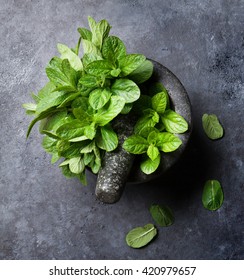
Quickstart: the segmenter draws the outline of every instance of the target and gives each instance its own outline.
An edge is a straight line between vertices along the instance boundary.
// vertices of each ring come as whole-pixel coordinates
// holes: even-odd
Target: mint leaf
[[[85,28],[79,28],[77,29],[81,36],[81,38],[86,40],[91,41],[92,39],[92,35],[91,31]]]
[[[149,158],[144,159],[141,163],[140,166],[140,167],[142,171],[143,172],[148,175],[154,172],[158,167],[160,163],[161,158],[160,153],[157,158],[153,160],[152,160]]]
[[[89,103],[93,109],[97,110],[103,107],[109,100],[112,94],[110,90],[106,89],[98,88],[94,90],[90,93],[89,99]]]
[[[154,226],[153,224],[148,224],[143,227],[139,227],[135,228],[128,232],[127,236],[126,234],[126,239],[127,245],[133,248],[140,248],[148,244],[157,234],[157,230]]]
[[[97,86],[98,85],[97,81],[99,81],[96,79],[98,78],[92,75],[87,74],[85,75],[80,78],[78,83],[88,88],[93,88]]]
[[[99,148],[107,151],[108,152],[112,151],[116,149],[118,145],[118,139],[117,135],[109,125],[107,125],[105,126],[100,128],[100,132],[96,137],[96,143]]]
[[[174,217],[172,212],[170,208],[166,206],[162,206],[154,204],[152,204],[149,210],[152,216],[152,217],[156,223],[160,226],[165,227],[172,225],[174,222]]]
[[[102,47],[102,54],[104,58],[110,61],[114,64],[117,60],[126,55],[126,49],[124,44],[118,37],[112,36],[108,36],[110,37],[106,38]]]
[[[84,171],[85,166],[83,161],[81,157],[76,157],[69,159],[69,168],[71,172],[75,174],[79,174]]]
[[[134,132],[137,134],[141,134],[144,129],[148,127],[154,127],[159,121],[159,117],[158,113],[153,110],[149,109],[148,108],[145,112],[145,115],[138,120],[134,128]]]
[[[109,102],[105,106],[98,110],[98,111],[94,116],[93,118],[94,122],[100,126],[104,126],[105,125],[115,118],[121,111],[123,108],[125,104],[125,103],[124,99],[118,96],[112,96]]]
[[[127,114],[131,111],[133,107],[133,103],[126,103],[124,107],[121,112],[121,114]]]
[[[223,132],[224,134],[223,128],[219,122],[219,121],[216,115],[212,114],[208,115],[209,114],[204,114],[202,118],[202,122],[203,128],[206,134],[210,139],[214,140],[219,139],[223,137]]]
[[[89,54],[90,56],[90,54],[96,57],[100,57],[100,58],[102,57],[101,53],[97,47],[90,41],[85,39],[82,39],[82,44],[84,55]],[[85,66],[85,64],[84,59],[83,57],[83,62]]]
[[[63,60],[57,57],[53,57],[46,68],[46,73],[51,82],[57,86],[58,87],[65,87],[66,89],[76,91],[77,77],[76,71],[71,67],[69,61],[66,59]]]
[[[121,70],[121,77],[126,76],[128,75],[138,68],[146,59],[147,58],[143,55],[137,54],[130,54],[120,58],[119,61],[119,67]]]
[[[137,67],[134,71],[129,74],[128,78],[134,81],[134,82],[138,84],[142,83],[146,81],[152,76],[153,70],[153,65],[151,61],[147,60],[145,60],[145,61],[141,63],[139,67]]]
[[[149,158],[153,161],[157,158],[160,153],[157,147],[156,147],[152,144],[150,144],[147,150],[147,154]]]
[[[84,135],[84,126],[89,125],[89,124],[85,119],[84,121],[78,120],[74,120],[61,126],[57,129],[56,134],[61,138],[67,140]]]
[[[48,82],[38,93],[37,97],[38,99],[37,103],[42,99],[43,99],[48,96],[54,91],[55,91],[56,87],[52,82]]]
[[[58,44],[57,47],[58,50],[61,55],[61,59],[68,59],[69,63],[70,63],[71,67],[77,71],[83,70],[83,66],[81,60],[78,55],[73,52],[70,48],[63,44]]]
[[[161,119],[164,125],[165,125],[166,131],[173,133],[183,133],[187,131],[188,129],[188,125],[184,118],[175,112],[169,109],[170,110],[164,111],[166,112],[162,115]]]
[[[159,92],[161,93],[158,93],[152,97],[152,107],[157,113],[162,114],[164,113],[167,105],[167,98],[165,93],[163,92]]]
[[[27,110],[27,111],[31,111],[35,112],[37,107],[37,104],[33,103],[26,103],[22,104],[23,108]]]
[[[223,191],[221,185],[219,181],[215,180],[209,180],[205,183],[202,196],[202,202],[204,207],[209,210],[214,211],[218,209],[222,206],[224,199]]]
[[[94,45],[100,49],[101,49],[103,42],[103,41],[108,35],[111,27],[106,20],[101,20],[100,22],[96,23],[95,20],[90,17],[88,17],[88,20],[89,24],[92,34],[92,43],[94,43]]]
[[[113,66],[110,62],[103,60],[96,60],[98,61],[94,61],[87,65],[86,69],[85,70],[88,74],[93,75],[98,77],[103,76],[110,76],[110,73],[113,68]]]
[[[123,144],[123,148],[130,153],[135,154],[142,154],[146,152],[148,148],[149,145],[146,139],[145,139],[139,135],[132,135],[125,140]]]
[[[111,88],[111,90],[113,93],[114,94],[121,97],[125,100],[125,103],[131,103],[137,100],[140,96],[140,90],[136,84],[132,81],[128,79],[116,79]]]
[[[62,91],[54,91],[49,94],[49,95],[42,99],[41,99],[37,105],[36,109],[36,113],[39,114],[43,112],[52,107],[58,106],[59,105],[66,99],[68,94],[66,92]]]
[[[168,132],[161,132],[163,133],[158,133],[156,140],[157,146],[161,151],[166,152],[171,152],[176,150],[182,143],[182,141],[176,136]]]
[[[83,64],[86,69],[87,65],[94,61],[101,60],[103,60],[100,53],[100,55],[98,54],[96,54],[92,52],[90,53],[88,53],[84,54],[83,58],[82,59]]]

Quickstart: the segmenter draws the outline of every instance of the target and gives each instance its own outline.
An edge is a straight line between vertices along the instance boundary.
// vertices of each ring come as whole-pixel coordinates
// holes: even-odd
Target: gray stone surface
[[[0,140],[0,259],[243,259],[244,255],[243,232],[244,228],[243,221],[244,190],[243,179],[243,90],[244,0],[168,1],[159,0],[145,1],[100,1],[96,0],[86,1],[48,1],[0,0],[0,83],[1,87],[0,112],[1,135]],[[128,48],[128,52],[139,52],[165,65],[180,79],[189,94],[193,108],[194,129],[192,138],[184,157],[169,173],[162,178],[143,185],[127,185],[121,199],[117,204],[105,205],[96,200],[94,192],[96,179],[90,175],[88,187],[83,187],[76,179],[66,180],[61,174],[57,166],[50,165],[50,158],[40,147],[41,138],[36,127],[26,142],[25,135],[30,118],[24,112],[20,104],[31,100],[29,93],[40,89],[46,81],[44,69],[50,58],[58,53],[55,49],[57,41],[73,46],[78,39],[77,26],[87,26],[87,15],[95,16],[96,20],[106,18],[113,27],[112,32],[124,40]],[[175,224],[168,228],[160,228],[158,237],[148,246],[139,250],[128,248],[125,242],[125,235],[131,228],[152,222],[148,209],[152,202],[166,204],[174,210]],[[215,212],[206,211],[201,204],[201,195],[204,182],[212,178],[220,180],[224,189],[225,201],[222,208]],[[217,114],[225,129],[225,138],[215,142],[211,141],[205,136],[201,126],[201,117],[204,112]]]

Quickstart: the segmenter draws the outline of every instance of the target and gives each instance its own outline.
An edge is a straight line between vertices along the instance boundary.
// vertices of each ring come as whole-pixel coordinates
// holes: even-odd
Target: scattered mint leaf
[[[220,182],[216,180],[209,180],[205,183],[202,196],[202,202],[204,207],[209,210],[214,211],[218,209],[222,206],[224,198],[223,191]]]
[[[139,227],[135,228],[128,232],[128,233],[126,236],[126,241],[127,245],[133,248],[140,248],[148,244],[157,234],[157,230],[154,226],[153,224],[148,224],[143,227]]]
[[[222,138],[224,133],[223,128],[219,122],[219,121],[216,115],[212,114],[211,115],[205,114],[204,114],[202,118],[202,122],[203,128],[206,134],[210,139],[214,140]]]
[[[152,216],[152,217],[156,223],[160,226],[164,227],[172,225],[174,222],[174,217],[172,212],[170,208],[166,206],[162,206],[154,204],[152,204],[149,210]]]

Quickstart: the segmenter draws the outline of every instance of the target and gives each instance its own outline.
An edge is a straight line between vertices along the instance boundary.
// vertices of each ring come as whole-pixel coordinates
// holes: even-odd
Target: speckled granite
[[[244,4],[243,0],[168,1],[160,0],[145,1],[125,0],[88,1],[0,0],[0,83],[1,87],[0,112],[0,259],[244,259],[244,226],[243,221],[244,199],[243,149],[244,135],[242,129],[244,119],[243,115],[244,77],[243,51],[244,41]],[[58,167],[50,164],[50,157],[41,148],[41,138],[36,127],[26,142],[25,136],[30,117],[25,114],[20,104],[31,100],[29,93],[40,89],[47,80],[45,76],[44,68],[51,57],[59,53],[54,49],[58,41],[73,47],[78,39],[77,26],[87,26],[87,15],[92,15],[97,19],[106,18],[113,27],[112,34],[121,37],[127,46],[128,52],[142,53],[170,69],[181,80],[189,95],[193,110],[193,130],[192,137],[183,158],[163,177],[148,183],[139,185],[127,185],[120,201],[115,204],[103,204],[95,198],[95,178],[89,174],[87,187],[82,187],[77,179],[68,180],[63,177]],[[160,203],[169,205],[175,213],[175,223],[169,228],[159,228],[159,235],[149,246],[139,250],[128,248],[125,242],[125,235],[131,228],[153,222],[147,209],[152,203]],[[211,178],[220,180],[224,189],[225,201],[221,209],[215,212],[209,212],[201,206],[201,195],[204,182]],[[224,139],[214,142],[207,139],[201,127],[201,117],[203,113],[216,113],[225,129]]]

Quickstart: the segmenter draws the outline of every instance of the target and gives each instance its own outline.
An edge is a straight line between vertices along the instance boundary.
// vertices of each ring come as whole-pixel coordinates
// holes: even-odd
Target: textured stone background
[[[244,88],[243,84],[244,12],[244,0],[168,1],[161,0],[73,1],[58,1],[0,0],[0,128],[0,259],[244,259],[243,230],[244,187],[243,182],[243,121],[243,100]],[[78,39],[77,26],[87,26],[87,15],[93,16],[97,21],[105,17],[113,27],[112,32],[123,39],[127,46],[129,52],[139,52],[163,64],[175,73],[188,91],[193,107],[194,130],[191,142],[185,156],[169,174],[163,178],[144,185],[128,185],[120,202],[113,205],[104,205],[97,201],[94,194],[95,178],[89,177],[89,186],[83,187],[76,179],[66,180],[57,167],[50,164],[50,157],[41,148],[41,138],[36,127],[27,142],[25,136],[30,117],[25,114],[20,104],[30,101],[30,91],[37,92],[46,81],[44,68],[52,56],[57,55],[56,43],[61,42],[73,47]],[[160,228],[158,237],[148,246],[139,250],[128,248],[124,240],[126,234],[131,228],[152,222],[148,209],[152,202],[167,204],[174,210],[175,224],[168,228]],[[204,182],[212,178],[220,180],[224,189],[225,201],[222,208],[215,212],[206,211],[201,204],[201,195]],[[201,117],[204,112],[217,114],[225,129],[225,138],[212,143],[204,134],[201,125]]]

